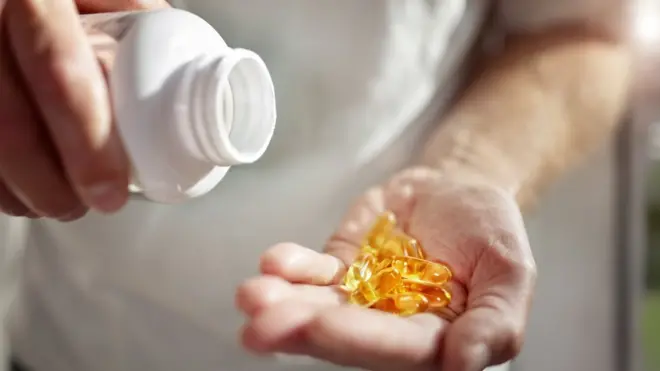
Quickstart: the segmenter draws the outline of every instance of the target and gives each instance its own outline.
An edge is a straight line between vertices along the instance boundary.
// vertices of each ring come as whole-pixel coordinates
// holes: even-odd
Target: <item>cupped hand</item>
[[[353,366],[377,371],[413,370],[475,371],[511,360],[520,351],[536,275],[536,270],[520,212],[512,195],[483,182],[462,180],[455,176],[444,176],[428,168],[416,168],[402,172],[385,185],[368,191],[350,212],[322,254],[295,244],[286,243],[275,246],[265,253],[261,262],[262,275],[244,283],[237,292],[237,304],[249,319],[243,330],[242,339],[245,348],[260,353],[286,353],[311,356],[345,366]],[[377,216],[387,209],[393,211],[405,232],[418,239],[424,247],[429,258],[447,262],[455,274],[450,286],[453,297],[448,311],[442,316],[423,314],[405,318],[346,304],[344,295],[337,287],[347,267],[355,257],[364,236]]]
[[[0,0],[0,211],[14,216],[49,217],[67,221],[82,217],[90,207],[103,212],[114,212],[126,202],[129,179],[129,163],[116,130],[113,126],[109,96],[102,72],[78,18],[78,10],[85,12],[100,12],[139,9],[166,5],[165,1],[106,0]]]

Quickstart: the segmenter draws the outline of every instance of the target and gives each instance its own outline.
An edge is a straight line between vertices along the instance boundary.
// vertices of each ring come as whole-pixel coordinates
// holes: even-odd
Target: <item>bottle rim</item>
[[[228,166],[253,163],[263,156],[271,140],[274,132],[276,120],[276,111],[274,87],[270,74],[263,60],[254,52],[244,49],[230,49],[225,53],[206,65],[196,79],[201,86],[200,95],[193,96],[201,105],[201,120],[195,123],[196,141],[200,148],[200,152],[210,161],[219,166]]]

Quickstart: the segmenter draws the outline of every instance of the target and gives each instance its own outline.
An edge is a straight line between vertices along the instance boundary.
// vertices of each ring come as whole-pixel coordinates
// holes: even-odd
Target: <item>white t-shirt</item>
[[[198,14],[214,25],[229,44],[251,49],[263,56],[275,80],[279,118],[273,143],[260,163],[233,168],[220,185],[208,195],[174,207],[134,200],[121,212],[112,216],[90,215],[70,225],[46,220],[31,223],[25,258],[24,280],[13,323],[12,346],[19,358],[36,371],[177,371],[331,370],[336,366],[314,363],[292,363],[287,359],[260,359],[247,355],[238,344],[237,335],[244,318],[233,308],[236,285],[256,273],[259,255],[274,242],[294,241],[320,250],[352,200],[370,186],[377,184],[411,162],[429,132],[433,130],[460,80],[461,67],[491,4],[484,0],[223,0],[186,0],[177,4]],[[548,25],[565,16],[583,15],[575,0],[504,0],[504,15],[510,26],[525,30],[531,25]],[[599,9],[606,0],[592,0],[585,9]],[[545,11],[559,9],[565,14]]]

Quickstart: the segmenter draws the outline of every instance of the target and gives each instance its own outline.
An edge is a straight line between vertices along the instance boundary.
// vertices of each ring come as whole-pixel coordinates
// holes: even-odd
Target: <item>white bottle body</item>
[[[83,16],[83,23],[89,33],[106,70],[115,116],[116,124],[133,165],[134,181],[131,191],[141,193],[147,198],[156,202],[175,203],[207,193],[221,181],[231,165],[254,162],[262,155],[271,139],[275,123],[274,94],[270,78],[264,65],[257,66],[262,73],[258,96],[264,103],[258,104],[252,99],[249,110],[265,110],[266,115],[260,121],[260,133],[245,132],[241,121],[234,121],[231,85],[227,82],[221,84],[213,80],[220,74],[226,75],[227,69],[210,71],[209,64],[219,65],[226,56],[235,57],[237,49],[230,48],[212,26],[197,16],[181,10],[167,9],[147,12],[113,13]],[[251,141],[260,140],[260,145],[246,158],[229,158],[215,131],[207,131],[216,122],[226,142],[231,133],[251,137]],[[258,64],[264,63],[252,53],[250,57]],[[99,32],[109,36],[112,40],[99,35],[93,35]]]

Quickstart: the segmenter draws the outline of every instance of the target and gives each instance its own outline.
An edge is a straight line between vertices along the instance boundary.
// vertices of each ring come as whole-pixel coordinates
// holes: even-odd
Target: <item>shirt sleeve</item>
[[[507,31],[515,33],[542,31],[546,29],[564,25],[579,25],[584,26],[614,35],[620,35],[626,32],[632,3],[636,0],[497,0],[499,18]]]

